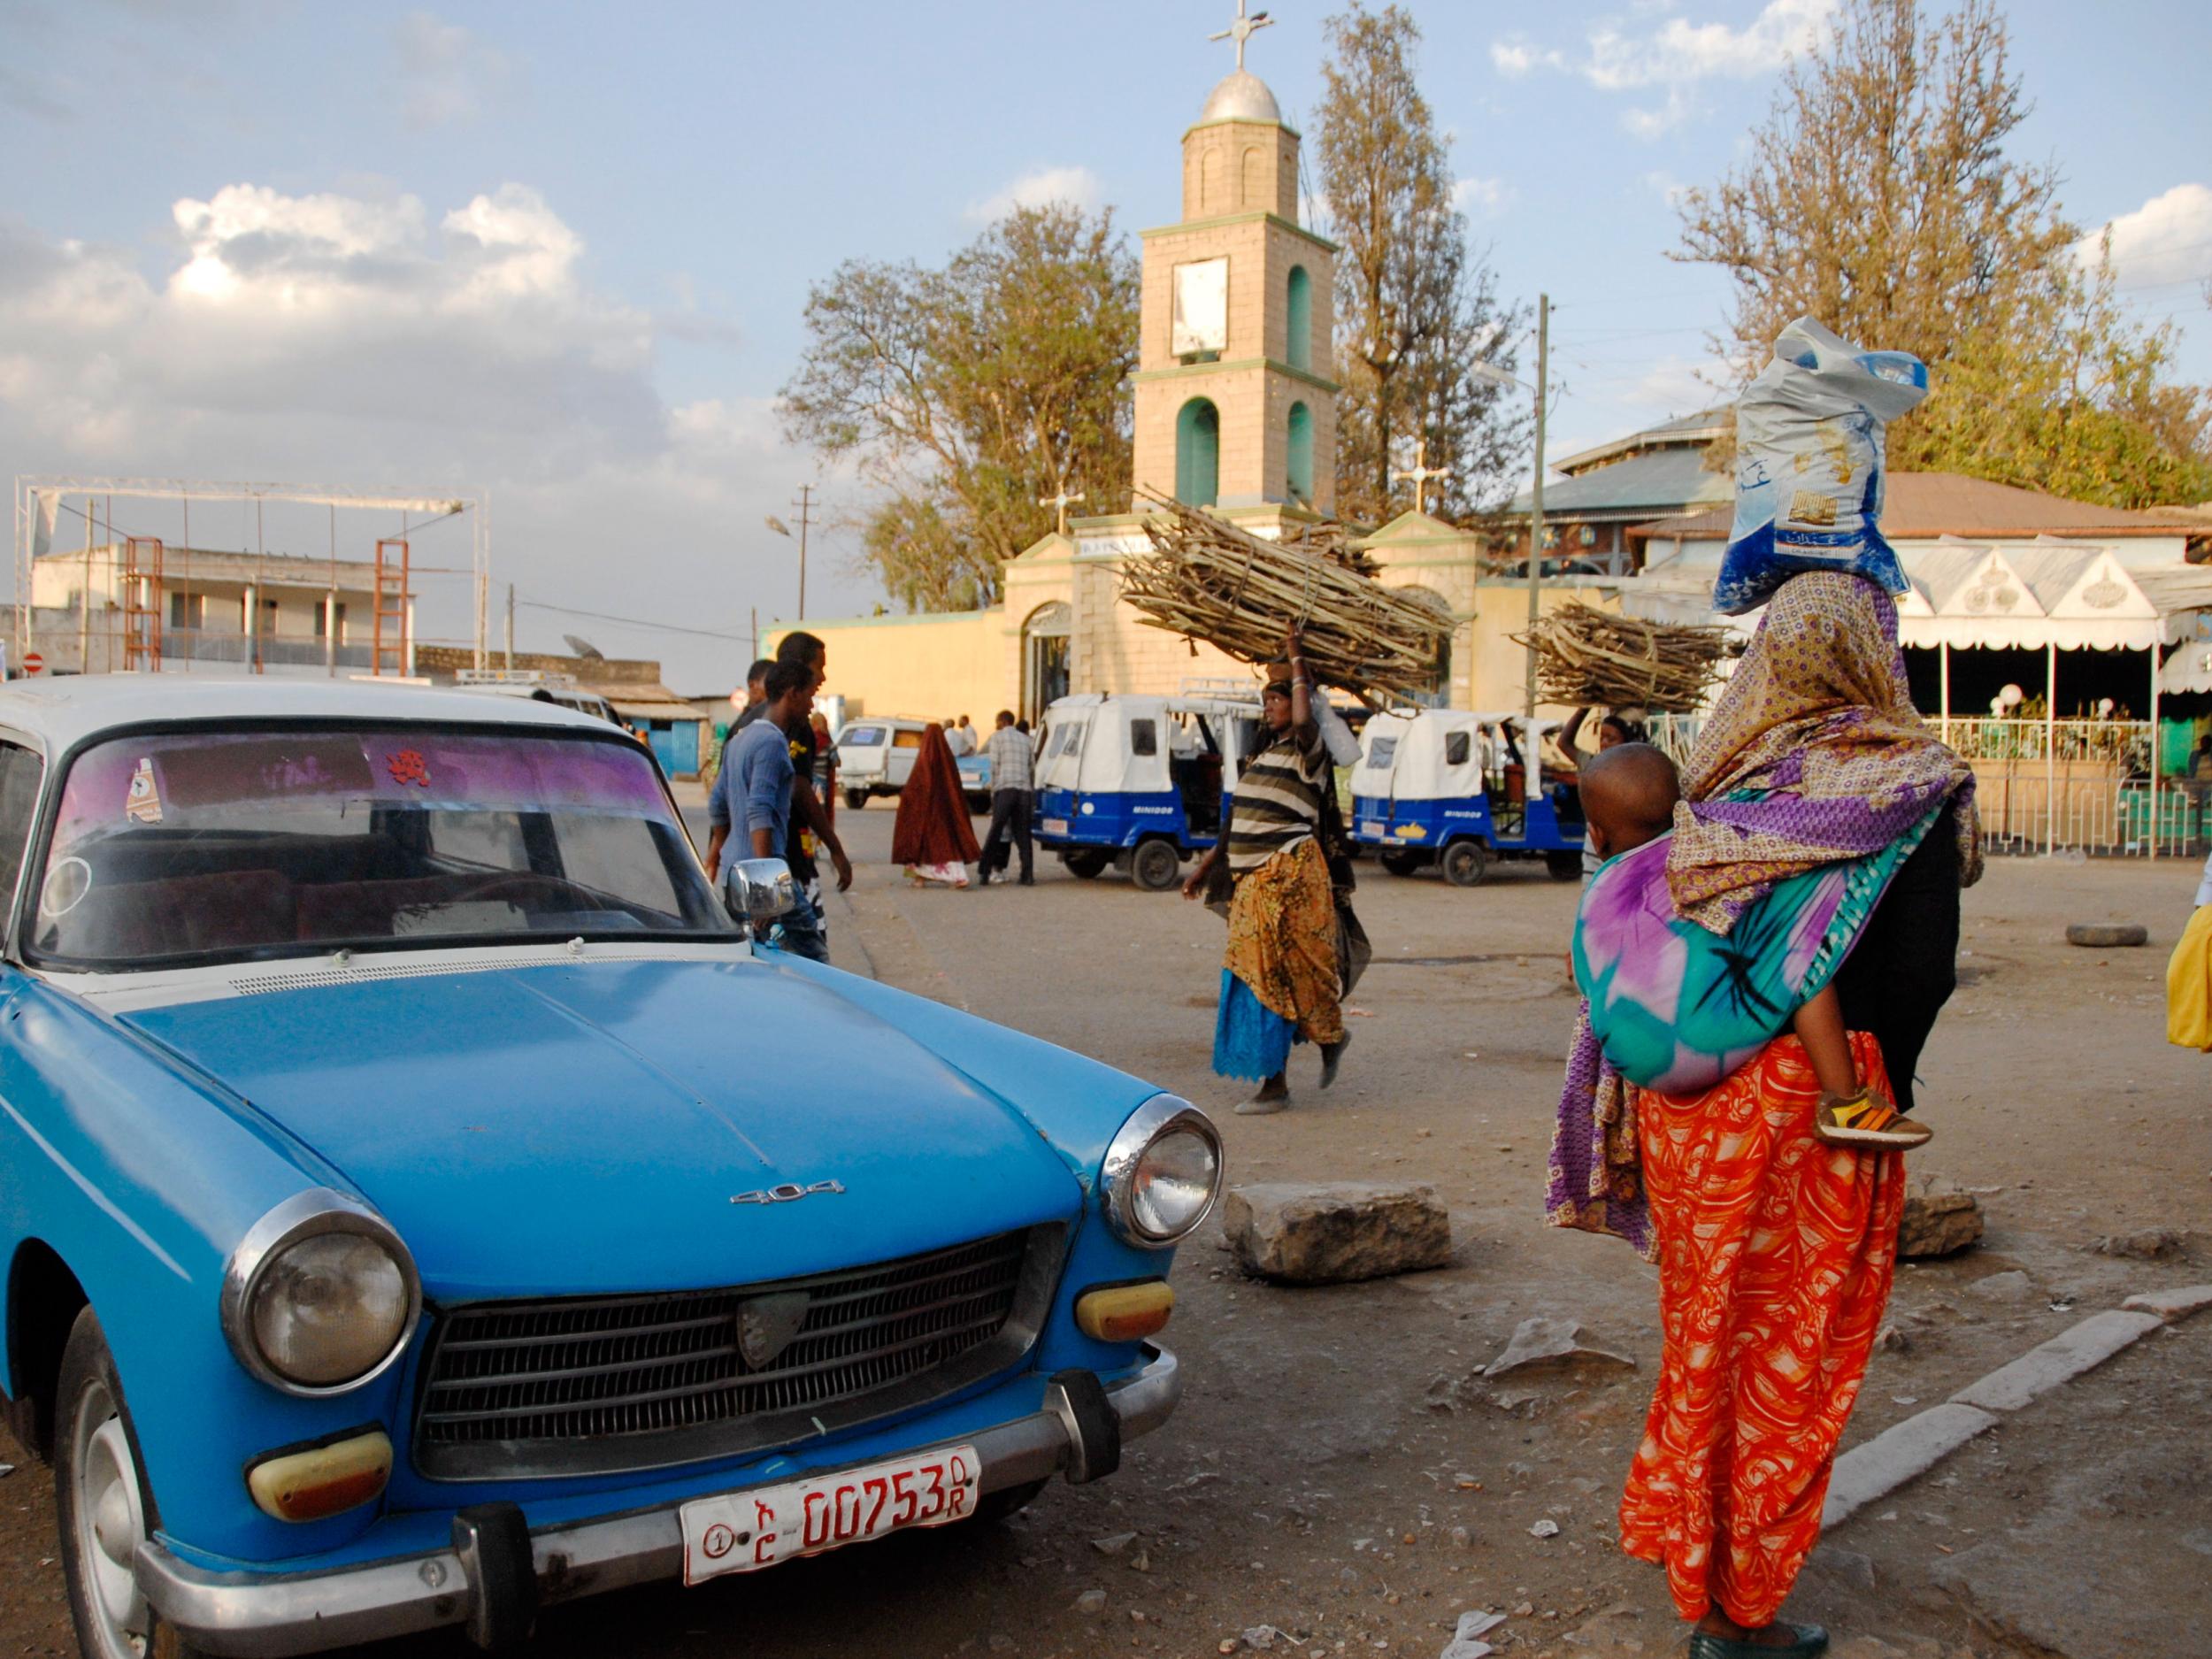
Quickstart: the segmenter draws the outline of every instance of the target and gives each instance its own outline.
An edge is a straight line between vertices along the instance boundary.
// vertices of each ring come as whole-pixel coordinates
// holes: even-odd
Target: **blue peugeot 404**
[[[1214,1127],[1187,1103],[1094,1062],[940,1005],[749,942],[787,899],[780,865],[745,861],[711,887],[649,752],[618,730],[552,705],[369,685],[111,676],[0,691],[0,891],[10,895],[0,974],[0,1398],[15,1438],[52,1463],[69,1603],[87,1655],[305,1652],[449,1624],[493,1646],[526,1632],[541,1604],[626,1585],[750,1571],[847,1543],[1018,1508],[1051,1479],[1096,1479],[1177,1404],[1177,1362],[1151,1340],[1168,1318],[1170,1254],[1214,1203],[1222,1166]]]

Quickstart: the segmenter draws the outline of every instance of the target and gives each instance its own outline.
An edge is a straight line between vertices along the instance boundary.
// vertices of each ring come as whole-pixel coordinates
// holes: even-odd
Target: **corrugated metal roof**
[[[1704,468],[1702,448],[1679,447],[1650,451],[1555,482],[1546,480],[1545,510],[1548,518],[1607,512],[1657,514],[1692,508],[1702,503],[1732,501],[1733,493],[1732,479]],[[1531,511],[1531,498],[1525,491],[1514,501],[1510,512],[1525,516]]]
[[[2016,537],[2040,534],[2181,535],[2187,526],[2147,513],[2108,508],[1947,472],[1893,472],[1888,475],[1880,528],[1889,539],[1932,538],[1941,535]],[[1632,526],[1631,533],[1699,539],[1725,538],[1732,518],[1732,504],[1693,518]],[[1551,490],[1547,487],[1547,508],[1549,512]]]

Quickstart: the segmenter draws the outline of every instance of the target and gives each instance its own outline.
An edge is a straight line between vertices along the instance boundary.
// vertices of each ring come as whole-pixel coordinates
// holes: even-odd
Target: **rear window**
[[[923,732],[916,729],[901,728],[894,731],[892,746],[895,749],[917,749],[921,746]]]
[[[1451,766],[1465,765],[1470,757],[1471,734],[1464,729],[1449,732],[1446,735],[1444,752],[1445,764]]]
[[[1073,721],[1054,726],[1047,752],[1047,758],[1079,756],[1086,723],[1082,721]]]
[[[1131,754],[1139,757],[1149,757],[1157,755],[1157,729],[1156,722],[1151,718],[1133,719],[1130,725]]]
[[[586,938],[729,934],[732,926],[699,868],[646,751],[626,738],[403,726],[394,728],[201,731],[119,738],[91,747],[71,763],[39,874],[31,950],[42,961],[103,970],[227,957],[316,954],[328,950]]]
[[[883,728],[872,726],[849,726],[837,741],[841,748],[860,749],[880,747],[884,743],[885,733]]]
[[[1377,736],[1371,739],[1366,761],[1368,768],[1378,770],[1386,769],[1392,765],[1399,739],[1395,736]]]

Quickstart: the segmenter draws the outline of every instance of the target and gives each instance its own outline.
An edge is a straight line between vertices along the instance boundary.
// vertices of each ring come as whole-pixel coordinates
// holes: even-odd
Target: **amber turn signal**
[[[1133,1341],[1154,1335],[1167,1325],[1174,1306],[1174,1293],[1164,1281],[1153,1281],[1095,1289],[1084,1293],[1076,1302],[1075,1315],[1079,1328],[1094,1340],[1110,1342]]]
[[[246,1474],[250,1491],[257,1507],[272,1517],[289,1522],[308,1522],[335,1515],[377,1499],[386,1487],[392,1463],[392,1445],[383,1431],[375,1429],[325,1445],[270,1455],[250,1467]]]

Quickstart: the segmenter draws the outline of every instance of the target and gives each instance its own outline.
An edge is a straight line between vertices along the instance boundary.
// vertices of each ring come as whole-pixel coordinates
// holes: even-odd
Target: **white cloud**
[[[1663,170],[1652,170],[1641,174],[1640,183],[1659,196],[1669,208],[1675,207],[1691,188]]]
[[[52,237],[0,217],[0,448],[25,472],[307,480],[425,489],[484,488],[494,501],[494,580],[518,583],[521,597],[741,634],[749,603],[772,618],[790,609],[792,572],[771,561],[731,557],[746,541],[728,529],[779,511],[812,464],[783,445],[770,399],[670,401],[657,385],[657,344],[665,332],[650,311],[591,288],[581,274],[586,239],[533,188],[510,182],[441,212],[410,194],[288,194],[241,182],[173,205],[174,251],[144,269],[138,249]],[[671,682],[688,689],[724,685],[744,645],[572,623],[608,649],[664,657]],[[461,638],[469,628],[466,582],[451,579],[425,589],[425,637]],[[830,605],[864,606],[873,588],[820,580]],[[196,511],[191,527],[199,544],[239,546],[234,527],[211,529]],[[524,611],[523,648],[556,646],[558,632]],[[270,546],[288,548],[273,511]],[[320,522],[303,530],[320,552]]]
[[[1696,24],[1671,16],[1655,29],[1632,32],[1609,20],[1587,31],[1585,54],[1575,60],[1558,50],[1540,48],[1518,35],[1492,43],[1491,59],[1501,73],[1518,77],[1543,68],[1574,73],[1608,93],[1662,88],[1665,96],[1656,106],[1640,106],[1623,112],[1622,125],[1633,134],[1648,142],[1678,127],[1697,110],[1689,88],[1708,79],[1752,79],[1770,73],[1812,45],[1839,0],[1770,0],[1754,19],[1740,29],[1723,23]],[[1647,14],[1655,8],[1640,6],[1637,12]]]
[[[418,10],[404,16],[392,27],[391,39],[401,90],[403,119],[410,128],[422,130],[474,119],[504,91],[513,74],[510,59],[463,27],[443,21],[428,12]]]
[[[1672,17],[1654,34],[1633,37],[1609,23],[1589,32],[1589,58],[1578,70],[1594,85],[1608,91],[1655,85],[1674,86],[1707,78],[1753,78],[1769,73],[1814,43],[1838,0],[1770,0],[1755,18],[1740,30],[1721,23],[1694,24]]]
[[[2098,259],[2104,230],[2111,234],[2111,257],[2117,280],[2131,288],[2185,282],[2212,276],[2212,188],[2200,183],[2185,183],[2148,199],[2142,207],[2118,217],[2077,243],[2077,256],[2086,265]]]
[[[1510,78],[1525,77],[1539,67],[1565,68],[1565,59],[1557,50],[1535,49],[1524,36],[1517,36],[1492,43],[1490,52],[1494,65],[1499,73]]]
[[[1474,176],[1459,179],[1453,184],[1451,198],[1453,207],[1461,212],[1478,217],[1494,217],[1502,212],[1516,199],[1517,192],[1503,178]]]
[[[993,223],[1018,208],[1036,208],[1056,203],[1071,205],[1087,213],[1094,211],[1104,198],[1102,180],[1087,167],[1077,165],[1041,168],[1022,174],[995,195],[971,204],[963,215],[972,223]]]

